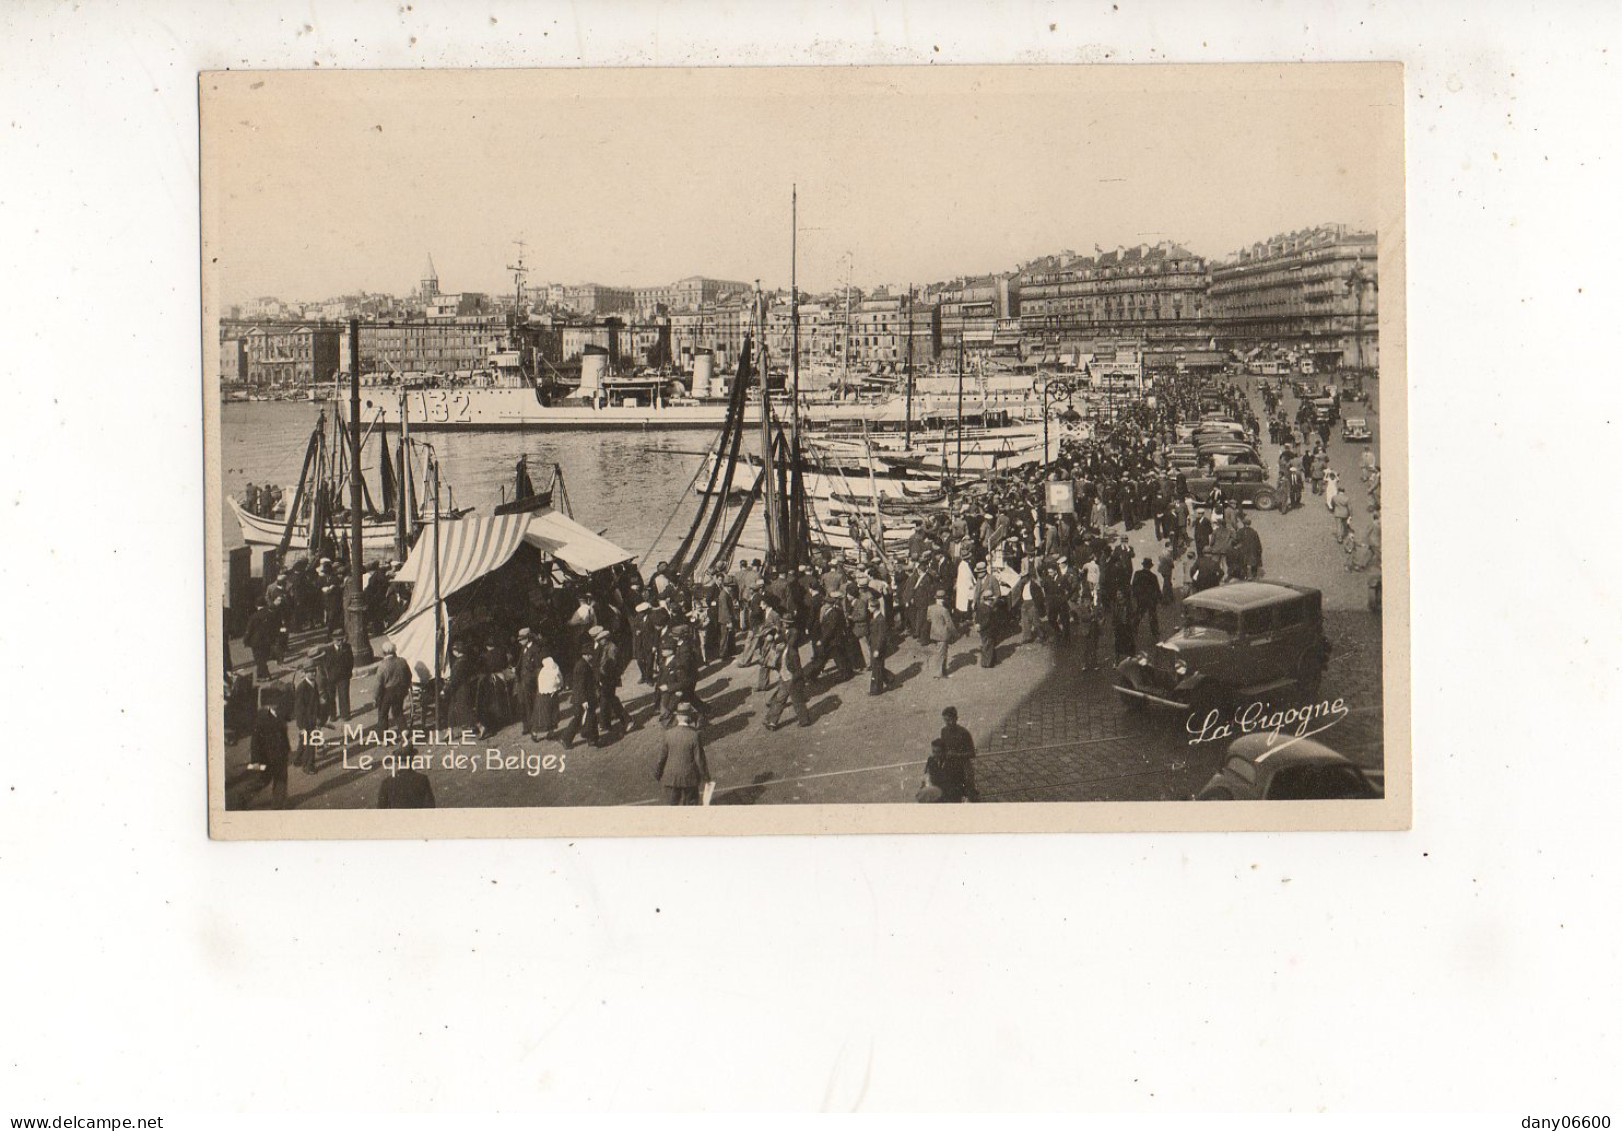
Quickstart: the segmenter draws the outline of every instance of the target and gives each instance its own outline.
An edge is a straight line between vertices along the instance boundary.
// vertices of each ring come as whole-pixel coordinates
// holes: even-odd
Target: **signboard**
[[[1075,514],[1075,490],[1073,481],[1066,480],[1046,481],[1046,510],[1051,514]]]

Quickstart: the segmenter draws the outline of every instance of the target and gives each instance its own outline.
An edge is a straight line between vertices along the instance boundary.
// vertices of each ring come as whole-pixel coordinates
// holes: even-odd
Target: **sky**
[[[1400,79],[1394,70],[1333,65],[1313,67],[975,67],[279,72],[205,73],[201,82],[204,230],[210,279],[224,303],[265,295],[307,301],[363,290],[401,294],[415,288],[431,253],[443,291],[507,291],[520,238],[532,283],[665,284],[692,273],[785,287],[790,279],[791,187],[799,189],[798,281],[804,291],[921,283],[1010,268],[1043,254],[1172,240],[1213,259],[1280,232],[1334,221],[1376,231],[1402,204],[1380,198],[1379,160],[1401,160]]]

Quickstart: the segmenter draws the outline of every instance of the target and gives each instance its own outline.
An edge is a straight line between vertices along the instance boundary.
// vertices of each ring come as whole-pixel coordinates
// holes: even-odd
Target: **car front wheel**
[[[1273,510],[1276,504],[1276,496],[1271,492],[1261,492],[1255,498],[1254,502],[1256,507],[1261,510]]]

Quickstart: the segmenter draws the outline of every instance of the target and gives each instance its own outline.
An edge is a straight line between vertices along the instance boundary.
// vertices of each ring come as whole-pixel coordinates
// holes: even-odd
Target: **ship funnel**
[[[701,351],[694,356],[691,387],[694,398],[703,398],[715,395],[713,388],[714,378],[714,357],[710,351]]]
[[[581,380],[575,395],[583,399],[594,398],[603,391],[603,384],[608,368],[609,358],[607,353],[588,351],[581,356]]]

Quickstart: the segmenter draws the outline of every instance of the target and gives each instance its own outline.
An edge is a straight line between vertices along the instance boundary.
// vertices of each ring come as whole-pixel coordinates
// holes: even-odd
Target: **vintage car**
[[[1365,771],[1339,753],[1312,738],[1293,739],[1287,734],[1276,736],[1270,732],[1242,736],[1230,745],[1223,766],[1196,796],[1196,800],[1306,800],[1373,799],[1383,796],[1383,775],[1376,771]]]
[[[1202,460],[1218,454],[1230,457],[1223,463],[1250,462],[1260,465],[1262,461],[1260,450],[1252,443],[1230,440],[1206,439],[1198,441],[1194,444],[1197,454]]]
[[[1348,417],[1343,421],[1341,437],[1343,441],[1352,442],[1372,442],[1372,432],[1365,417]]]
[[[1167,465],[1173,468],[1190,469],[1200,467],[1199,453],[1193,444],[1175,444],[1167,447],[1165,453]]]
[[[1186,440],[1198,446],[1218,444],[1253,444],[1255,439],[1242,429],[1231,430],[1225,429],[1211,429],[1201,426]]]
[[[1227,583],[1191,595],[1184,601],[1182,626],[1164,641],[1118,664],[1115,688],[1123,704],[1132,710],[1154,705],[1202,718],[1212,710],[1293,690],[1304,700],[1315,696],[1331,649],[1323,630],[1321,593],[1317,589],[1273,580]]]
[[[1224,497],[1241,505],[1248,503],[1261,510],[1272,510],[1277,504],[1277,494],[1268,477],[1268,470],[1259,464],[1235,463],[1226,466],[1206,467],[1185,474],[1187,489],[1195,500],[1203,503],[1210,499],[1214,488],[1220,486]]]

